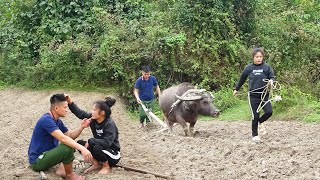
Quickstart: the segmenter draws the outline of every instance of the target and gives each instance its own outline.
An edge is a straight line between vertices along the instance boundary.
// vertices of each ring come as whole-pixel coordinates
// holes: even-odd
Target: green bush
[[[116,86],[120,95],[126,98],[128,105],[133,108],[137,107],[132,91],[134,82],[140,75],[141,66],[147,64],[151,66],[152,74],[156,76],[162,89],[178,83],[187,81],[207,90],[216,92],[216,105],[223,111],[235,107],[246,99],[246,94],[236,98],[232,96],[231,87],[235,84],[246,64],[251,62],[250,49],[256,46],[263,46],[267,52],[265,59],[274,68],[277,79],[284,86],[279,93],[284,100],[275,104],[275,111],[281,111],[308,101],[311,95],[319,99],[320,78],[319,59],[320,55],[319,44],[320,36],[319,15],[318,11],[320,4],[315,1],[302,1],[244,0],[234,1],[214,0],[192,1],[188,0],[166,1],[124,0],[108,1],[82,1],[78,0],[66,1],[2,0],[0,4],[0,81],[9,84],[18,84],[32,87],[47,86],[48,84],[73,83],[79,86],[96,86],[105,87]],[[302,96],[306,99],[301,101]]]
[[[280,113],[281,112],[286,111],[287,109],[298,105],[302,105],[307,103],[313,99],[313,97],[309,94],[307,94],[303,92],[298,88],[293,86],[282,85],[281,90],[277,92],[274,92],[274,95],[280,95],[282,99],[281,101],[275,103],[274,108],[275,111]]]
[[[92,49],[90,44],[85,41],[85,37],[77,39],[68,40],[60,44],[59,41],[54,40],[47,45],[42,47],[39,51],[40,56],[40,60],[34,67],[29,67],[28,80],[26,81],[31,82],[31,85],[37,86],[47,82],[63,83],[67,83],[72,80],[74,81],[78,81],[82,83],[90,83],[88,76],[91,72],[88,72],[88,65],[92,59]]]
[[[242,101],[246,100],[247,94],[248,93],[243,93],[237,96],[233,96],[233,89],[231,88],[223,88],[215,93],[214,92],[215,99],[214,103],[217,108],[221,111],[223,111],[227,109],[232,108],[236,106],[242,102]]]

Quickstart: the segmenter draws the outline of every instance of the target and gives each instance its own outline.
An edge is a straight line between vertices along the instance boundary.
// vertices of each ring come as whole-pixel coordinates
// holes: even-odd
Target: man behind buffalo
[[[143,66],[142,69],[142,76],[138,78],[135,82],[134,94],[138,103],[140,104],[139,107],[140,124],[140,128],[144,128],[144,120],[146,120],[147,124],[149,121],[141,105],[142,102],[148,109],[154,110],[154,101],[155,103],[154,96],[154,87],[156,90],[159,97],[161,93],[161,92],[160,88],[158,84],[157,80],[154,76],[150,75],[150,67],[148,66]]]

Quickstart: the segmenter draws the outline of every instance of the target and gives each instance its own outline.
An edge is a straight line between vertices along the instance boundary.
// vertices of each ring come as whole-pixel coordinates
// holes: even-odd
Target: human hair
[[[111,109],[110,108],[115,104],[116,100],[113,98],[109,96],[105,98],[105,101],[97,101],[94,103],[99,110],[100,108],[100,110],[105,112],[105,116],[106,118],[110,117],[111,113]]]
[[[151,71],[150,67],[147,65],[142,67],[142,71],[147,73]]]
[[[259,51],[261,53],[264,58],[265,55],[265,51],[261,48],[254,48],[252,52],[252,57],[254,57]]]
[[[67,101],[67,100],[64,94],[55,94],[51,96],[50,101],[51,105],[55,105],[54,104],[62,102]]]

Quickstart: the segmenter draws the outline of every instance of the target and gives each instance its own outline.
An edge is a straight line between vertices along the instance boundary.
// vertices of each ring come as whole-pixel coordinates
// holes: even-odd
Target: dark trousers
[[[95,159],[99,162],[105,163],[103,162],[108,162],[110,166],[112,166],[116,165],[119,161],[121,157],[120,156],[120,152],[109,148],[105,148],[100,145],[94,145],[93,147],[89,146],[88,149],[91,153],[94,158]],[[86,142],[87,141],[79,140],[77,142],[82,145],[84,146]]]
[[[257,93],[250,93],[249,96],[249,101],[251,109],[252,115],[252,136],[257,136],[258,134],[258,126],[259,122],[260,124],[267,120],[267,119],[271,117],[273,112],[271,103],[268,98],[269,97],[268,93],[263,100],[261,98],[262,95],[263,97],[263,94]],[[263,108],[264,113],[260,118],[260,113],[258,112],[257,111],[258,108],[260,103]],[[261,103],[262,100],[263,102]]]

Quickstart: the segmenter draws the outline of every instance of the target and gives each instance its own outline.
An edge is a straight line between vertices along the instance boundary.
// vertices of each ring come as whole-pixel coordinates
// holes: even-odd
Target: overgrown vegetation
[[[280,93],[284,99],[281,103],[276,103],[275,111],[280,112],[289,112],[288,108],[303,107],[311,108],[303,112],[313,112],[318,113],[320,94],[320,12],[320,3],[315,0],[276,1],[270,0],[235,0],[231,1],[215,0],[192,1],[188,0],[160,0],[156,1],[138,0],[97,0],[91,1],[69,0],[65,1],[55,0],[1,0],[0,5],[0,86],[9,85],[16,85],[34,88],[44,88],[52,86],[61,85],[82,89],[93,87],[117,87],[120,94],[128,100],[129,107],[137,107],[132,92],[134,80],[140,75],[140,67],[144,64],[149,64],[158,80],[162,89],[184,81],[192,82],[200,87],[213,91],[217,94],[217,106],[226,112],[241,108],[243,98],[233,98],[231,90],[244,66],[251,62],[250,51],[254,46],[263,46],[267,52],[266,60],[274,69],[278,80],[283,86]],[[312,116],[302,115],[312,121],[319,119],[319,115]],[[297,119],[302,118],[297,116],[291,119]]]

